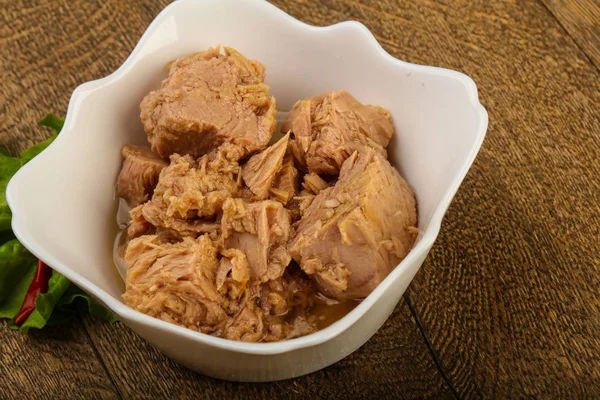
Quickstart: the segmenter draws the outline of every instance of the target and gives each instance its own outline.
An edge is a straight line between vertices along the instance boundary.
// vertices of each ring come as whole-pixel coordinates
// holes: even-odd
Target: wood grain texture
[[[600,71],[600,0],[542,0],[542,1],[582,50]]]
[[[93,348],[82,339],[85,331],[59,331],[68,339],[57,344],[50,333],[50,346],[59,347],[66,366],[38,382],[29,377],[47,368],[12,331],[0,330],[1,348],[12,356],[9,382],[31,398],[44,390],[59,397],[97,397],[95,392],[57,391],[74,383],[115,394],[97,366],[104,363],[123,398],[204,396],[304,398],[319,395],[326,397],[432,397],[497,398],[550,397],[587,398],[600,396],[600,274],[600,77],[597,60],[598,41],[587,33],[600,25],[599,17],[573,5],[587,2],[542,0],[419,0],[345,0],[309,1],[273,0],[276,5],[305,22],[323,26],[351,18],[363,22],[390,54],[407,61],[456,69],[473,76],[491,119],[485,143],[445,218],[438,241],[407,293],[406,302],[367,345],[345,360],[325,370],[296,380],[265,385],[245,385],[219,382],[188,371],[166,359],[123,325],[110,325],[84,318],[84,325],[101,358],[94,361]],[[0,144],[16,152],[46,137],[48,132],[35,127],[35,122],[49,110],[64,115],[71,91],[80,83],[107,75],[123,62],[151,20],[169,1],[0,0],[0,70]],[[74,374],[80,359],[72,351],[90,356],[88,379]]]
[[[346,399],[368,398],[387,399],[404,399],[419,398],[452,399],[454,395],[439,373],[407,306],[402,302],[395,310],[390,318],[368,343],[347,358],[321,371],[296,379],[272,383],[248,384],[220,381],[200,375],[180,366],[164,356],[122,324],[111,326],[94,319],[83,319],[91,337],[123,397],[135,399],[174,398],[232,399]]]
[[[34,399],[38,398],[53,399],[116,399],[120,398],[109,376],[101,364],[92,346],[88,335],[78,319],[60,326],[42,330],[44,331],[32,330],[29,334],[24,335],[8,329],[8,324],[4,321],[0,322],[0,399]]]

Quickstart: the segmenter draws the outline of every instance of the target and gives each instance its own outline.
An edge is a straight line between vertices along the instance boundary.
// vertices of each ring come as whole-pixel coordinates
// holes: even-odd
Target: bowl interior
[[[50,148],[20,171],[9,188],[9,200],[15,214],[17,234],[33,252],[52,265],[63,265],[66,276],[90,282],[119,302],[125,287],[112,261],[112,244],[116,233],[114,185],[121,165],[120,148],[127,143],[147,143],[139,117],[139,103],[145,94],[158,87],[166,74],[165,65],[175,58],[219,44],[234,47],[250,58],[257,59],[267,66],[267,81],[281,111],[289,110],[297,100],[332,89],[342,89],[350,92],[361,102],[384,106],[391,112],[397,133],[389,147],[390,158],[417,193],[419,209],[419,229],[435,235],[445,208],[472,160],[482,138],[481,112],[477,107],[476,92],[469,78],[455,72],[403,63],[387,55],[363,26],[357,23],[346,23],[320,28],[305,26],[272,6],[256,1],[184,1],[176,3],[163,12],[150,28],[128,61],[110,77],[85,84],[76,91],[69,107],[67,122],[60,136]]]

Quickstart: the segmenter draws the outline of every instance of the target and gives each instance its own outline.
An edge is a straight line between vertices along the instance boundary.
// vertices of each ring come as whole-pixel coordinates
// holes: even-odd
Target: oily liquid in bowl
[[[305,310],[307,317],[314,318],[316,329],[323,329],[337,321],[354,309],[360,302],[360,300],[347,300],[341,301],[330,299],[318,292],[309,301],[313,304]],[[127,227],[130,221],[129,212],[130,208],[124,199],[118,198],[117,223],[118,228],[114,240],[112,255],[114,264],[122,279],[126,280],[127,269],[124,258],[126,247],[128,241],[127,232]],[[292,318],[295,315],[282,315],[281,319]],[[291,264],[288,268],[294,268]]]

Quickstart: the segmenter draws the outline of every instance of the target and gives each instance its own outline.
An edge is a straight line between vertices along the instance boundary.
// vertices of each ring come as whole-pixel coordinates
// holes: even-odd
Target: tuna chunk
[[[231,276],[234,281],[246,284],[251,276],[247,259],[244,253],[237,249],[228,249],[220,251],[224,257],[221,259],[216,279],[216,283],[217,289],[221,289],[226,283],[229,276]]]
[[[274,197],[285,205],[292,199],[299,190],[300,175],[294,164],[293,158],[289,156],[283,160],[281,169],[274,178],[270,192]]]
[[[394,132],[394,128],[389,113],[380,106],[363,105],[347,92],[343,91],[329,91],[296,103],[282,126],[282,133],[292,132],[293,138],[290,144],[290,150],[300,165],[317,174],[337,175],[343,163],[354,151],[366,146],[387,157],[386,148]]]
[[[266,317],[264,319],[265,341],[274,341],[293,338],[315,332],[317,328],[317,322],[315,316],[308,311],[313,307],[317,292],[314,283],[296,266],[289,266],[282,277],[262,284],[258,299],[258,303]]]
[[[161,88],[148,94],[141,102],[141,119],[153,150],[163,157],[176,153],[200,157],[225,143],[229,144],[227,154],[229,159],[236,160],[266,147],[274,131],[276,123],[275,118],[276,110],[275,99],[268,95],[269,88],[264,82],[265,74],[263,65],[256,61],[249,60],[235,50],[225,47],[223,55],[218,47],[206,51],[179,58],[170,65],[168,78],[162,82]]]
[[[167,210],[164,204],[159,201],[152,201],[145,203],[142,207],[142,215],[143,219],[168,236],[174,238],[189,236],[195,237],[200,234],[209,233],[216,234],[219,228],[219,224],[209,220],[197,219],[185,219],[167,215]]]
[[[131,210],[129,213],[131,218],[127,231],[127,235],[129,239],[132,239],[143,235],[154,234],[156,231],[155,226],[148,222],[143,216],[143,205],[139,205]]]
[[[366,297],[408,253],[414,242],[417,230],[416,202],[413,191],[386,159],[373,150],[365,149],[361,152],[355,152],[343,164],[338,181],[335,185],[321,191],[304,212],[297,228],[297,232],[288,247],[291,254],[305,272],[314,277],[320,290],[327,295],[338,299]]]
[[[130,240],[143,235],[157,235],[159,241],[164,242],[171,242],[180,241],[183,237],[188,236],[195,237],[201,234],[208,233],[216,239],[220,225],[212,221],[194,220],[187,220],[170,218],[166,218],[164,209],[160,209],[156,203],[150,202],[133,208],[130,212],[131,219],[127,231],[127,238]]]
[[[224,165],[215,165],[223,160],[211,160],[207,154],[196,161],[190,156],[180,156],[174,153],[171,157],[171,164],[161,174],[152,200],[161,202],[166,205],[166,216],[171,217],[189,219],[197,217],[203,217],[212,216],[221,210],[224,202],[227,198],[235,197],[239,189],[236,176],[239,172],[239,168],[236,163]]]
[[[321,191],[331,186],[317,174],[311,172],[305,175],[303,179],[303,183],[302,185],[304,189],[307,193],[313,194],[317,194]]]
[[[215,286],[216,273],[219,264],[217,249],[207,236],[201,236],[197,239],[186,238],[181,242],[170,244],[159,243],[156,236],[149,235],[133,239],[128,245],[125,257],[127,268],[126,291],[123,297],[125,302],[134,309],[160,319],[206,333],[213,333],[225,324],[228,316],[222,307],[223,300]]]
[[[128,245],[125,257],[127,268],[126,291],[123,297],[126,303],[133,308],[157,318],[195,330],[237,340],[258,341],[264,336],[262,314],[252,299],[258,295],[258,287],[247,287],[248,275],[244,268],[248,266],[244,255],[240,252],[232,251],[220,252],[209,237],[205,235],[194,239],[186,236],[181,242],[171,243],[164,243],[156,235],[146,235],[132,240]],[[224,267],[227,271],[219,279]]]
[[[307,312],[314,304],[317,292],[313,281],[308,278],[296,265],[294,269],[289,267],[281,277],[263,283],[250,285],[244,295],[249,299],[242,310],[237,312],[228,312],[229,315],[236,315],[227,324],[222,336],[226,338],[235,340],[272,342],[308,334],[317,330],[317,319]],[[238,298],[234,294],[233,298]],[[234,300],[233,304],[237,304]]]
[[[250,268],[250,275],[252,279],[263,282],[280,277],[292,258],[286,249],[286,245],[290,234],[290,218],[287,210],[278,201],[268,200],[252,203],[247,203],[241,199],[228,199],[223,206],[223,215],[221,221],[221,229],[225,249],[239,249],[246,255]]]
[[[317,291],[313,281],[306,276],[294,262],[285,272],[282,276],[274,280],[269,281],[261,285],[261,290],[258,301],[259,305],[268,315],[275,316],[285,315],[295,307],[300,307],[303,309],[307,309],[313,305],[313,301],[317,293]]]
[[[288,143],[289,135],[286,135],[276,143],[257,154],[253,155],[242,167],[242,177],[245,183],[252,192],[256,195],[257,199],[262,200],[268,198],[273,181],[275,177],[282,167],[282,162],[287,149]]]
[[[122,148],[123,166],[117,181],[117,195],[126,200],[129,205],[134,207],[145,202],[151,197],[158,180],[159,175],[162,169],[166,167],[168,163],[146,147],[131,145],[127,145]]]
[[[253,303],[249,302],[242,310],[229,321],[223,332],[222,336],[227,339],[250,342],[256,342],[261,341],[264,335],[264,325],[261,310]]]
[[[297,196],[294,196],[287,206],[291,216],[292,221],[295,223],[303,216],[304,212],[312,202],[316,194],[325,189],[331,186],[331,185],[316,174],[311,172],[304,175],[302,185],[303,189],[299,192]]]

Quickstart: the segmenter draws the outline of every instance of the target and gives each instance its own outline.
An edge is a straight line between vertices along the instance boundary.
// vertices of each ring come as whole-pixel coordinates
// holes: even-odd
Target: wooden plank
[[[92,347],[88,336],[80,321],[76,320],[57,327],[47,328],[42,331],[33,329],[26,336],[8,329],[8,325],[4,320],[0,324],[0,399],[32,399],[36,398],[57,399],[116,399],[120,397]]]
[[[313,398],[326,399],[387,398],[454,398],[451,390],[446,384],[437,369],[409,310],[402,301],[388,321],[368,343],[347,358],[321,371],[296,379],[272,383],[248,384],[220,381],[197,374],[173,362],[122,324],[111,325],[89,318],[83,319],[88,331],[116,384],[124,397],[140,399],[165,398],[241,399],[245,398],[286,399],[306,399]]]
[[[597,0],[540,0],[557,19],[581,49],[595,65],[600,70],[600,2]]]

